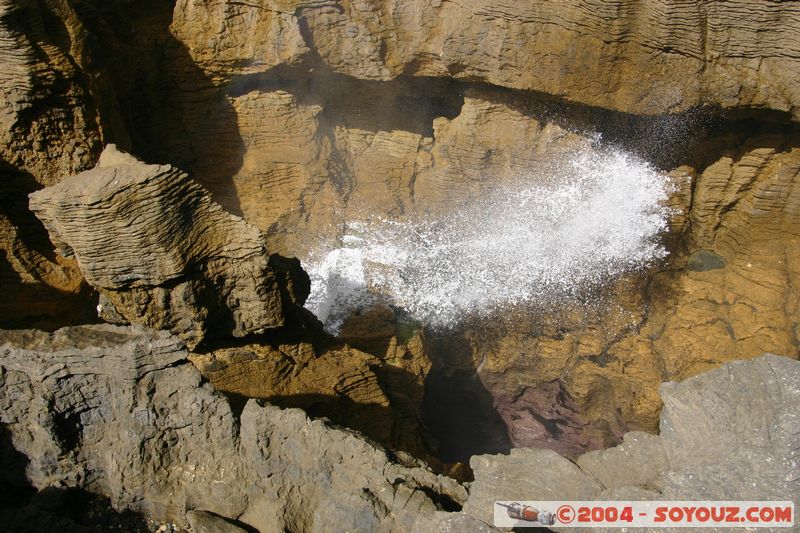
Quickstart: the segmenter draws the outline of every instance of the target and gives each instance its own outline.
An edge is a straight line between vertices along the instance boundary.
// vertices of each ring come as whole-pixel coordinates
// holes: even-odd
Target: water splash
[[[514,186],[495,191],[437,220],[388,220],[375,217],[349,223],[340,247],[320,257],[312,257],[306,266],[312,278],[312,292],[307,305],[335,334],[348,314],[382,301],[403,309],[412,317],[434,327],[449,327],[468,315],[480,315],[511,306],[549,303],[575,298],[589,287],[597,286],[621,274],[644,268],[667,254],[658,238],[666,230],[669,211],[664,205],[669,193],[668,178],[633,156],[617,151],[584,150],[563,164],[526,177]]]

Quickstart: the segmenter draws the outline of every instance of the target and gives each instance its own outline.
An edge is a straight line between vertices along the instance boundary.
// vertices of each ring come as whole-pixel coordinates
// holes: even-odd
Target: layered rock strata
[[[83,281],[75,262],[54,255],[46,233],[27,208],[27,194],[42,186],[55,183],[62,177],[92,167],[101,148],[102,129],[94,104],[94,88],[100,88],[84,77],[80,64],[89,61],[90,54],[85,44],[85,31],[75,12],[67,2],[45,7],[38,3],[5,0],[0,3],[0,280],[7,296],[0,305],[0,321],[6,326],[47,326],[58,323],[86,321],[91,314],[91,292]]]
[[[303,303],[308,289],[306,277],[304,288],[298,264],[292,265],[296,272],[281,272],[271,261],[259,230],[238,217],[225,212],[204,189],[179,170],[168,165],[147,165],[109,145],[95,168],[31,194],[31,209],[44,222],[61,256],[75,258],[85,279],[108,299],[116,312],[128,321],[174,332],[193,348],[208,336],[231,335],[239,337],[286,325],[286,307]]]
[[[0,417],[14,447],[26,457],[25,473],[33,487],[77,487],[107,495],[116,508],[139,511],[157,519],[186,525],[199,517],[190,511],[202,511],[237,520],[261,531],[398,531],[423,530],[439,508],[454,509],[466,498],[466,490],[455,481],[435,474],[411,458],[391,459],[386,452],[349,431],[333,428],[294,409],[283,410],[251,399],[240,413],[234,413],[225,399],[202,381],[199,372],[188,362],[180,341],[170,334],[131,327],[102,325],[63,329],[51,334],[32,330],[4,331],[0,337]],[[4,476],[16,471],[19,464],[2,469]]]
[[[185,0],[177,3],[171,31],[187,46],[194,61],[217,76],[230,77],[256,73],[318,57],[330,70],[365,80],[390,80],[403,75],[446,77],[487,82],[499,86],[552,94],[575,102],[640,114],[669,113],[711,103],[727,107],[756,107],[780,110],[800,119],[800,94],[795,82],[800,64],[798,9],[793,3],[750,2],[740,1],[720,4],[651,1],[609,4],[598,0],[573,6],[557,2],[384,0],[376,2],[345,1],[335,5],[285,1],[271,9],[231,1],[209,4],[195,0]]]
[[[355,430],[392,449],[409,452],[418,457],[432,459],[435,452],[420,419],[424,385],[430,364],[419,336],[400,344],[396,337],[383,338],[383,350],[369,353],[342,344],[330,344],[321,350],[306,342],[273,345],[257,344],[218,348],[202,353],[191,353],[190,359],[215,388],[241,401],[245,398],[264,399],[277,406],[299,408],[316,417],[326,417],[339,424]]]
[[[440,353],[440,362],[454,365],[483,396],[506,445],[548,445],[573,455],[616,442],[627,429],[656,430],[661,403],[655,389],[662,380],[685,378],[732,359],[750,357],[768,351],[797,357],[797,139],[798,7],[792,2],[587,3],[581,4],[470,1],[280,2],[271,4],[197,1],[130,3],[110,1],[13,2],[0,0],[0,160],[3,199],[0,208],[0,278],[10,297],[0,303],[0,321],[14,326],[88,320],[96,302],[76,260],[53,254],[44,229],[27,209],[27,193],[94,166],[104,143],[115,142],[152,161],[168,161],[188,170],[226,208],[267,233],[269,249],[297,257],[335,244],[343,223],[367,212],[394,218],[421,209],[445,209],[546,162],[593,137],[575,132],[597,128],[609,139],[622,130],[624,148],[638,135],[653,160],[663,162],[681,184],[670,242],[672,259],[656,271],[611,283],[608,310],[569,308],[552,318],[526,314],[508,323],[485,323],[447,343],[461,346],[457,359]],[[192,344],[202,333],[191,324],[203,320],[229,332],[238,327],[199,311],[179,322],[157,306],[114,295],[132,317],[155,308],[153,326],[174,328]],[[706,103],[756,117],[756,122],[725,122],[722,134],[673,144],[697,126],[694,115],[674,115]],[[181,309],[183,296],[206,306],[194,281],[183,293],[158,289],[159,301]],[[647,120],[629,114],[664,115]],[[645,133],[629,130],[643,122]]]
[[[729,132],[698,142],[682,156],[685,164],[668,167],[675,186],[669,202],[673,212],[664,242],[672,255],[649,271],[610,280],[584,304],[569,304],[541,309],[503,310],[488,320],[468,322],[446,334],[429,351],[438,355],[449,382],[474,398],[488,394],[504,428],[487,418],[487,428],[510,446],[547,446],[572,456],[615,443],[628,430],[656,431],[661,402],[655,390],[663,380],[682,380],[731,360],[757,356],[765,350],[798,358],[797,315],[799,279],[796,241],[800,230],[795,207],[800,200],[798,138],[794,129],[744,122]],[[510,180],[515,171],[491,161],[525,161],[510,142],[492,149],[490,158],[480,158],[482,147],[490,148],[493,136],[473,117],[471,127],[454,129],[476,109],[491,108],[489,125],[500,122],[524,124],[532,118],[518,117],[520,105],[513,105],[514,98],[502,106],[467,99],[462,114],[437,131],[456,130],[463,141],[438,147],[444,136],[436,136],[433,152],[440,154],[430,171],[419,176],[439,176],[434,182],[451,198],[461,193],[458,179],[445,178],[453,165],[468,184],[486,175]],[[562,133],[550,142],[545,135],[527,134],[522,137],[534,143],[540,138],[550,152],[581,145],[581,137]],[[531,168],[540,168],[546,161],[531,161]],[[488,135],[470,137],[474,130]],[[553,125],[542,130],[558,131]]]
[[[795,452],[800,444],[796,413],[800,405],[800,362],[772,355],[730,363],[680,383],[665,383],[660,390],[664,405],[660,437],[632,431],[617,448],[585,454],[574,462],[548,449],[514,449],[510,455],[485,455],[472,458],[475,480],[466,488],[402,455],[393,458],[358,435],[310,419],[297,409],[282,410],[251,399],[237,416],[226,401],[201,381],[179,340],[167,333],[108,325],[65,328],[52,334],[29,330],[3,331],[0,340],[0,402],[3,428],[12,438],[3,440],[3,450],[5,483],[20,483],[13,475],[21,467],[34,487],[78,487],[108,496],[116,508],[133,510],[180,524],[231,519],[262,531],[310,531],[340,529],[359,531],[491,531],[494,501],[501,499],[538,499],[791,500],[800,496]]]

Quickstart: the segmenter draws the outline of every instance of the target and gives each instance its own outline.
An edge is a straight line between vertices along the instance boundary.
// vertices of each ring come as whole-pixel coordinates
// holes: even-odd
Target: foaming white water
[[[549,303],[569,299],[620,274],[642,268],[666,255],[666,251],[659,243],[659,237],[666,229],[669,210],[664,206],[668,193],[668,178],[637,158],[620,152],[586,150],[544,175],[525,176],[515,187],[497,191],[438,220],[393,221],[375,218],[348,223],[341,247],[321,257],[312,257],[305,266],[312,278],[312,292],[307,305],[325,324],[328,330],[336,333],[347,314],[381,301],[403,308],[414,318],[436,327],[455,325],[465,315],[484,314],[503,306]]]

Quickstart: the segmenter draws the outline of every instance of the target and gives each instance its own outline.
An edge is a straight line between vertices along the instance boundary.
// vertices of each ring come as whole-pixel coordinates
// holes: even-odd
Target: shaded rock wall
[[[48,486],[77,487],[108,495],[116,508],[141,511],[154,518],[186,524],[186,512],[197,508],[237,520],[263,531],[328,531],[333,528],[366,531],[409,531],[418,522],[425,525],[438,508],[456,508],[466,497],[465,489],[449,478],[437,476],[412,459],[401,462],[352,432],[331,428],[321,420],[312,421],[299,410],[283,410],[251,400],[240,413],[234,413],[226,400],[201,381],[200,373],[189,362],[179,340],[168,333],[106,325],[62,329],[52,334],[32,330],[4,331],[0,343],[0,420],[12,436],[13,445],[29,459],[25,474],[37,489]],[[11,468],[3,470],[4,476],[15,471]]]
[[[572,499],[577,500],[760,500],[791,501],[800,495],[800,478],[795,457],[799,442],[796,412],[800,395],[800,363],[792,359],[770,355],[749,361],[733,362],[680,383],[664,383],[659,390],[664,403],[660,436],[636,432],[627,433],[621,446],[583,455],[573,462],[550,450],[536,449],[517,449],[505,456],[478,455],[471,462],[475,475],[463,513],[489,524],[493,521],[495,500],[519,499],[521,494],[532,500]]]

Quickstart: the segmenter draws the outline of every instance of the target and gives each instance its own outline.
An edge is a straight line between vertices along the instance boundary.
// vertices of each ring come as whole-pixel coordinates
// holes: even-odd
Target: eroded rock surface
[[[566,305],[517,313],[501,313],[493,320],[467,324],[431,351],[440,353],[444,365],[479,377],[475,391],[489,394],[513,446],[547,446],[572,456],[617,442],[627,430],[656,431],[662,403],[656,391],[661,381],[685,379],[731,360],[754,357],[767,351],[798,358],[798,283],[797,236],[800,232],[795,207],[800,199],[797,137],[772,134],[753,135],[745,131],[711,138],[698,146],[701,155],[685,154],[690,163],[672,170],[676,188],[669,203],[675,208],[665,240],[672,255],[649,271],[608,281],[589,301],[592,305]],[[494,157],[501,160],[515,149],[511,146],[494,151]]]
[[[793,2],[590,2],[576,6],[553,2],[403,0],[263,3],[181,1],[136,3],[109,1],[11,2],[0,2],[0,176],[4,180],[0,210],[0,280],[10,296],[0,303],[2,323],[27,327],[42,322],[86,321],[96,301],[77,260],[53,254],[44,229],[27,209],[27,193],[94,166],[104,143],[114,142],[151,161],[167,161],[190,172],[224,208],[264,231],[270,250],[297,257],[336,245],[344,223],[367,214],[395,219],[421,209],[446,209],[549,164],[592,140],[595,128],[625,148],[636,148],[637,136],[648,147],[643,153],[672,174],[681,187],[671,203],[678,209],[667,237],[672,258],[654,270],[608,283],[606,308],[566,308],[549,317],[530,312],[509,321],[489,322],[455,336],[460,355],[438,354],[483,395],[482,406],[502,434],[497,447],[546,445],[572,455],[616,443],[628,429],[656,430],[661,403],[655,389],[662,380],[686,378],[733,359],[751,357],[767,351],[798,357],[797,164],[798,74],[798,5]],[[202,336],[200,322],[227,332],[257,331],[279,314],[276,306],[257,306],[258,321],[200,311],[220,304],[204,290],[225,268],[211,260],[212,269],[168,288],[102,289],[101,309],[119,305],[125,316],[179,332],[191,344]],[[755,123],[725,122],[721,136],[699,128],[701,137],[682,141],[696,125],[694,115],[674,115],[705,103],[756,117]],[[659,131],[635,131],[637,121]],[[651,122],[628,114],[657,115]]]
[[[188,354],[176,336],[135,327],[100,325],[62,329],[52,334],[31,330],[5,331],[0,334],[0,416],[15,448],[27,457],[26,476],[37,489],[49,486],[78,487],[108,495],[116,508],[138,510],[150,516],[186,525],[187,511],[198,510],[229,518],[263,531],[325,531],[347,529],[357,531],[409,531],[416,527],[425,530],[438,508],[456,508],[467,496],[464,488],[451,479],[435,475],[412,459],[402,464],[352,432],[333,428],[294,409],[285,410],[250,400],[239,416],[233,413],[227,401],[201,380],[199,372],[185,360]],[[14,469],[3,469],[4,477]]]
[[[492,523],[494,501],[505,499],[549,500],[553,499],[598,500],[652,499],[675,500],[792,500],[800,496],[800,473],[796,460],[800,439],[797,411],[800,406],[800,363],[788,358],[769,355],[748,361],[737,361],[678,383],[664,383],[659,390],[665,406],[661,416],[661,436],[629,432],[619,447],[587,453],[573,462],[550,450],[538,449],[516,449],[506,456],[477,456],[471,462],[475,475],[463,513],[486,523]]]
[[[419,337],[399,346],[396,337],[386,338],[383,352],[368,353],[345,345],[332,344],[320,349],[307,342],[277,345],[259,344],[217,348],[204,353],[192,353],[189,358],[216,389],[240,398],[259,398],[278,406],[299,408],[318,417],[325,417],[365,435],[392,449],[413,453],[417,457],[432,458],[434,452],[419,418],[425,380],[430,364]]]
[[[27,194],[42,186],[52,184],[62,177],[91,167],[101,149],[102,127],[97,118],[91,88],[97,86],[84,78],[81,67],[92,56],[84,45],[83,28],[71,6],[63,1],[56,6],[5,0],[0,3],[0,279],[7,296],[0,305],[0,322],[9,327],[47,326],[53,323],[85,321],[90,314],[91,294],[74,261],[54,257],[46,233],[27,208]],[[53,19],[67,21],[59,31],[54,29]]]
[[[31,208],[44,223],[61,256],[75,257],[86,280],[108,298],[117,312],[130,322],[173,331],[193,348],[207,336],[228,335],[239,337],[286,325],[285,308],[305,299],[302,287],[288,283],[287,277],[272,264],[259,230],[216,204],[205,190],[181,171],[168,165],[147,165],[109,145],[94,169],[68,178],[55,185],[31,194]]]
[[[174,335],[133,327],[102,325],[63,329],[51,334],[32,330],[4,331],[0,334],[0,401],[3,429],[12,437],[2,449],[4,460],[22,454],[3,469],[3,483],[20,483],[13,475],[21,465],[33,486],[76,487],[107,495],[118,509],[129,509],[181,524],[203,521],[227,527],[222,517],[264,531],[492,531],[493,502],[499,499],[644,499],[791,500],[800,496],[800,476],[795,459],[800,440],[797,413],[800,406],[800,363],[789,358],[769,355],[748,361],[737,361],[678,383],[665,383],[660,390],[664,405],[660,436],[637,432],[628,433],[620,447],[585,454],[574,462],[548,449],[514,449],[509,455],[475,456],[471,462],[476,478],[467,490],[452,480],[435,475],[412,459],[401,463],[356,434],[311,419],[296,409],[285,410],[250,400],[237,418],[226,401],[200,380],[200,374],[184,360],[188,355]]]
[[[231,1],[212,4],[191,0],[177,3],[172,31],[188,47],[194,61],[220,77],[266,72],[279,65],[297,64],[313,54],[334,71],[362,79],[389,80],[402,75],[450,77],[488,82],[499,86],[543,92],[586,104],[641,114],[670,113],[708,102],[728,107],[765,107],[790,113],[800,119],[800,94],[795,82],[800,66],[798,11],[796,4],[740,1],[723,3],[627,2],[610,5],[599,0],[578,5],[555,2],[386,0],[378,2],[344,1],[335,6],[287,0],[270,9]]]

